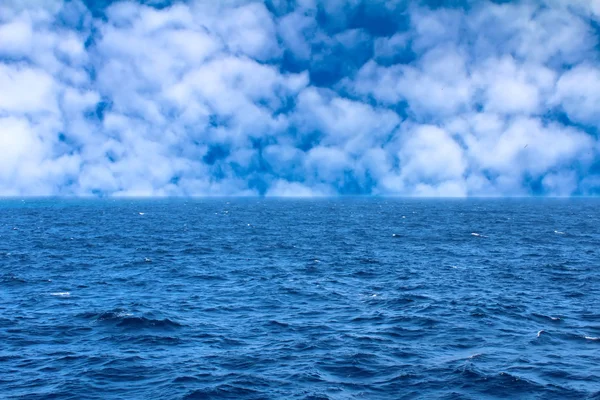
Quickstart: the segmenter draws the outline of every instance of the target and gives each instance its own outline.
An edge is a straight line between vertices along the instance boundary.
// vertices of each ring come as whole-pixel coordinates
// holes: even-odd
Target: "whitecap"
[[[544,330],[540,330],[539,332],[538,330],[537,337],[540,337],[542,333],[546,333],[545,332]]]
[[[123,312],[119,312],[114,315],[118,318],[123,318],[131,316],[133,316],[133,313]]]
[[[68,297],[70,296],[70,292],[55,292],[53,293],[49,293],[53,296],[64,297]]]
[[[564,232],[555,230],[554,233],[556,234],[563,235],[566,233]]]
[[[585,336],[584,338],[587,340],[591,340],[595,341],[600,340],[600,337],[595,337]]]
[[[471,236],[478,237],[487,237],[487,236],[477,233],[473,232],[472,231]]]
[[[145,213],[143,212],[139,212],[139,215],[145,215]]]

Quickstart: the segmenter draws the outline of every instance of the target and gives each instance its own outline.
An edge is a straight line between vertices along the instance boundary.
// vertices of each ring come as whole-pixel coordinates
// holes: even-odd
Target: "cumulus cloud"
[[[597,32],[600,10],[595,1],[499,2],[491,0],[435,7],[426,2],[339,0],[260,1],[256,0],[140,2],[128,0],[93,2],[50,0],[44,2],[7,0],[0,7],[0,195],[165,196],[216,195],[321,196],[352,194],[424,196],[587,195],[600,192],[600,172],[597,111],[600,107],[600,63]]]

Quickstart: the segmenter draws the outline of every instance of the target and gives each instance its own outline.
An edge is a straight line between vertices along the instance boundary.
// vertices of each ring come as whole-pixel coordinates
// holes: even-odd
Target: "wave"
[[[228,384],[224,384],[213,387],[209,387],[192,391],[182,398],[186,400],[220,398],[221,399],[238,399],[242,398],[250,400],[257,399],[264,399],[264,394],[259,391],[245,387]]]
[[[548,320],[556,323],[560,322],[563,320],[559,317],[555,317],[548,315],[537,313],[532,313],[532,316],[537,319],[542,320],[548,321]]]
[[[80,314],[80,316],[85,318],[90,319],[96,323],[111,323],[118,327],[128,329],[171,329],[183,327],[184,325],[172,320],[168,318],[159,319],[142,316],[136,316],[129,312],[119,309],[98,313],[93,312]]]

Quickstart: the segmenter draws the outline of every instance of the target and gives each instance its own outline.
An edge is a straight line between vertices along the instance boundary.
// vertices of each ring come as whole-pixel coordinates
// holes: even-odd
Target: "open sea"
[[[364,198],[295,200],[253,199],[137,200],[13,199],[0,201],[0,399],[564,399],[600,399],[600,199],[573,199],[443,200]]]

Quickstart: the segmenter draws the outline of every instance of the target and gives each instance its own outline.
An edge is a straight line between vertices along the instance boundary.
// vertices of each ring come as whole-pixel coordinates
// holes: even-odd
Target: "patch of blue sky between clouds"
[[[423,196],[451,196],[592,195],[600,193],[600,148],[598,137],[600,101],[599,4],[594,1],[408,1],[310,0],[144,1],[102,1],[4,0],[0,10],[0,195],[211,196],[220,195],[313,196],[348,194]]]

